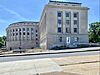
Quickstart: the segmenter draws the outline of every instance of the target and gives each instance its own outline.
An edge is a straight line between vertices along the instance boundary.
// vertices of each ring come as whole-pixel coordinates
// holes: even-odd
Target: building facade
[[[78,45],[76,44],[83,43],[87,43],[89,42],[88,35],[88,10],[89,8],[81,6],[81,3],[67,2],[51,1],[44,7],[42,15],[40,19],[39,27],[40,31],[40,47],[44,49],[50,49],[56,46],[61,46],[74,47]]]
[[[29,49],[39,47],[39,36],[40,38],[39,33],[39,22],[30,22],[26,21],[28,22],[19,22],[8,25],[10,26],[6,29],[7,35],[7,39],[6,44],[7,50],[18,49],[18,48],[25,49]]]

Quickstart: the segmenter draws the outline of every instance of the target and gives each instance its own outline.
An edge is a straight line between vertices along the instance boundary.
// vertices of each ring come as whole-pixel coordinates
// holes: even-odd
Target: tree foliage
[[[95,22],[90,24],[89,33],[89,41],[93,43],[95,43],[100,42],[100,22]]]
[[[2,37],[0,37],[0,48],[5,45],[6,37],[4,36]]]

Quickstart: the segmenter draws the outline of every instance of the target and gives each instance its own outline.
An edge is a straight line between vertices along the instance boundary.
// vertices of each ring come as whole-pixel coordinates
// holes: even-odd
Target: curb
[[[100,51],[100,49],[96,49],[94,50],[90,50],[78,51],[73,51],[61,52],[56,52],[58,51],[54,52],[46,52],[42,53],[44,52],[39,53],[35,53],[27,54],[29,53],[25,54],[18,54],[6,55],[0,55],[0,57],[7,57],[20,56],[27,56],[36,55],[40,55],[51,54],[55,54],[68,53],[74,53],[83,52],[96,51]]]

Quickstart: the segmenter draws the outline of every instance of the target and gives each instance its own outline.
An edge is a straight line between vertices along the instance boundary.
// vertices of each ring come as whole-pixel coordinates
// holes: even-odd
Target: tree
[[[4,36],[2,37],[0,37],[0,48],[3,46],[5,46],[6,37]]]
[[[89,41],[93,43],[95,43],[100,42],[100,22],[95,22],[90,24],[89,33]]]

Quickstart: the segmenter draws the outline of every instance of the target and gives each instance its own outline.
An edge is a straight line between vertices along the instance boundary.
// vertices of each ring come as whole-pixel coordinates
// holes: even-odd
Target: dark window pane
[[[77,28],[74,28],[74,33],[77,33]]]
[[[74,13],[74,18],[77,18],[78,17],[78,13]]]
[[[37,34],[36,35],[37,37]]]
[[[69,25],[70,23],[70,21],[68,20],[66,20],[66,24]]]
[[[23,28],[23,31],[25,31],[25,28]]]
[[[15,30],[18,31],[18,29]]]
[[[77,20],[74,20],[74,25],[77,25]]]
[[[29,35],[29,32],[27,32],[27,35]]]
[[[35,43],[38,44],[38,42]]]
[[[31,28],[31,31],[33,31],[33,28]]]
[[[58,20],[58,24],[62,24],[62,21],[60,20]]]
[[[13,37],[15,35],[13,32]]]
[[[38,40],[37,37],[36,40]]]
[[[61,12],[58,12],[58,17],[61,17],[62,16]]]
[[[32,31],[31,35],[35,34],[33,33]]]
[[[18,35],[18,33],[15,34]]]
[[[59,41],[62,42],[62,37],[61,38],[60,36]]]
[[[68,13],[66,13],[66,17],[69,17],[71,15]]]
[[[58,32],[61,32],[61,27],[58,27]]]
[[[37,30],[36,31],[37,33]]]
[[[21,32],[18,34],[21,35]]]
[[[27,28],[27,31],[29,31],[29,28]]]
[[[70,33],[70,28],[66,28],[66,33]]]
[[[19,31],[21,31],[21,28],[19,28]]]
[[[23,32],[23,35],[25,35],[25,32]]]
[[[14,28],[13,31],[14,33]]]

